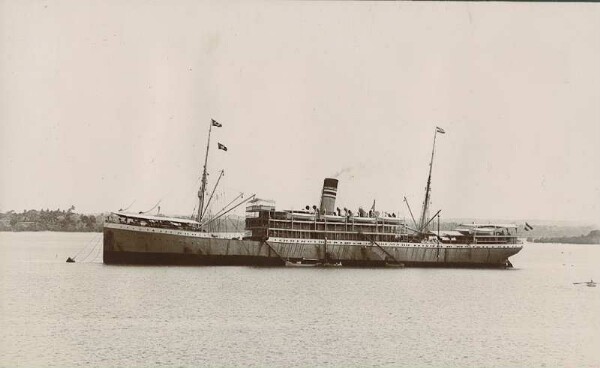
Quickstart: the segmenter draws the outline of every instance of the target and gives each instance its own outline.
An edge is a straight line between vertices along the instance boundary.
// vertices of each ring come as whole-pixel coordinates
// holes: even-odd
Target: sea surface
[[[101,233],[34,233],[0,233],[0,367],[236,367],[245,366],[270,367],[600,367],[600,289],[572,283],[593,279],[600,282],[600,245],[529,244],[512,259],[513,270],[468,269],[348,269],[225,267],[111,266],[102,264]],[[75,255],[80,262],[66,263],[66,257]]]

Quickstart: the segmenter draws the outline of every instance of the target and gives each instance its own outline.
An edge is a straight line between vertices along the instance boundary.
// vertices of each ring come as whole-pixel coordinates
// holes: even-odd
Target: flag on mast
[[[228,150],[226,146],[220,143],[218,143],[218,149],[226,151]]]
[[[218,127],[222,127],[222,124],[213,119],[211,119],[212,121],[212,126]]]
[[[436,127],[436,132],[438,133],[445,134],[445,132],[442,128],[438,127]]]

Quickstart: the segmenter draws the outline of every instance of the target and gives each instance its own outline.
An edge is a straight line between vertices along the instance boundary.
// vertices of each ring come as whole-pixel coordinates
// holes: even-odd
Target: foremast
[[[431,185],[432,167],[434,158],[437,133],[444,134],[446,133],[442,128],[436,127],[434,135],[433,145],[430,163],[429,167],[429,171],[425,193],[425,198],[423,204],[418,230],[422,233],[427,231],[428,226],[429,222],[429,207],[431,195]]]
[[[206,190],[207,182],[207,167],[210,142],[212,126],[221,127],[222,125],[213,119],[211,119],[209,127],[208,138],[206,148],[205,160],[204,163],[202,177],[201,186],[198,192],[199,203],[198,207],[198,211],[196,217],[196,222],[201,222],[204,214],[204,206]]]

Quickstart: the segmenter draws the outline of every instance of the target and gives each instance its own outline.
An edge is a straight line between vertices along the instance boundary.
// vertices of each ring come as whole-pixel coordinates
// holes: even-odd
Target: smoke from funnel
[[[355,175],[364,171],[367,167],[366,163],[362,162],[351,166],[344,167],[335,173],[330,177],[338,179],[343,175],[344,175],[348,178],[354,178]]]
[[[341,175],[345,173],[348,173],[352,171],[352,167],[345,167],[338,171],[333,175],[332,176],[333,178],[337,178]]]

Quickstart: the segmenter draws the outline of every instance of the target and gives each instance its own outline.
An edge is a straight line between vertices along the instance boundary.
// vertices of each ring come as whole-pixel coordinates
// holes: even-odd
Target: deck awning
[[[475,228],[479,229],[484,228],[496,229],[500,228],[500,229],[504,228],[507,229],[512,228],[516,228],[519,226],[512,224],[478,224],[472,223],[474,224],[460,224],[460,227],[469,228]]]
[[[130,213],[116,212],[112,213],[118,216],[138,219],[142,220],[161,221],[173,222],[178,223],[189,224],[193,224],[200,225],[197,221],[189,219],[184,218],[168,217],[158,216],[139,214]]]
[[[444,230],[439,232],[439,235],[443,237],[452,237],[463,236],[464,234],[458,231],[450,230],[452,231],[446,230]],[[436,231],[432,231],[432,233],[437,235],[437,233]]]

